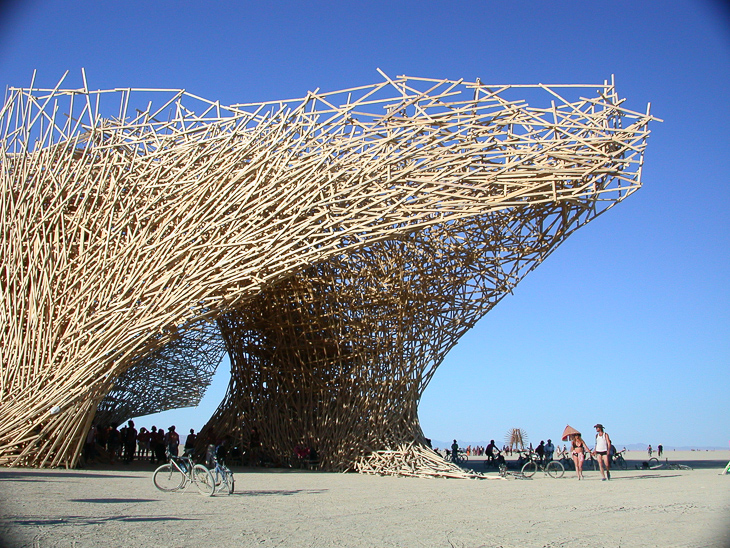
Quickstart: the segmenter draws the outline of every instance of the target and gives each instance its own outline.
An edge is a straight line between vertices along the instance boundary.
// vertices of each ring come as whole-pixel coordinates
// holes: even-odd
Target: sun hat
[[[566,425],[565,429],[563,433],[562,438],[563,442],[568,440],[570,436],[576,435],[580,435],[580,432],[569,425]]]

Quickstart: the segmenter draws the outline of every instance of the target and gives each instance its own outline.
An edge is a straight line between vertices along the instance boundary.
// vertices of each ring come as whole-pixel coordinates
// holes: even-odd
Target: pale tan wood
[[[212,436],[231,434],[244,444],[250,425],[260,429],[271,457],[284,462],[302,439],[318,446],[322,468],[384,474],[462,476],[424,448],[416,407],[437,366],[461,336],[572,232],[637,190],[651,115],[627,110],[610,82],[597,86],[516,86],[402,77],[330,93],[315,91],[300,99],[228,106],[179,90],[122,88],[91,91],[84,72],[82,89],[33,88],[11,88],[0,112],[0,213],[2,217],[0,280],[0,465],[75,466],[91,420],[106,422],[197,403],[224,351],[231,356],[233,372],[227,395],[203,432]],[[521,90],[542,92],[545,104],[534,105],[513,96]]]

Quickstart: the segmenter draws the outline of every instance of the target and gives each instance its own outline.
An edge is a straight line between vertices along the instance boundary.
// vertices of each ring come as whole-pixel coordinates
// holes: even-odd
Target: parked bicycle
[[[510,472],[506,464],[499,465],[499,475],[504,478],[511,476],[517,479],[531,479],[530,477],[526,477],[520,472]]]
[[[209,469],[200,464],[194,464],[190,457],[176,457],[168,454],[169,459],[169,463],[162,465],[156,469],[153,475],[153,482],[156,488],[162,491],[167,492],[182,490],[186,489],[191,483],[195,485],[201,495],[212,496],[216,488],[214,479]]]
[[[659,469],[682,470],[693,470],[690,466],[678,463],[670,463],[666,457],[665,462],[660,461],[655,457],[649,459],[648,464],[648,468],[654,470]]]
[[[459,450],[455,456],[452,451],[447,450],[445,460],[448,462],[452,462],[457,465],[460,466],[468,462],[469,458],[466,454],[465,451]]]
[[[618,452],[614,455],[612,459],[611,468],[618,469],[627,470],[627,464],[623,454],[627,450],[623,450]]]
[[[542,470],[546,474],[556,479],[563,477],[565,471],[563,466],[559,461],[553,460],[544,465],[536,453],[531,453],[529,456],[529,460],[523,465],[521,471],[522,475],[529,478],[533,476],[538,470]]]
[[[226,492],[231,495],[234,492],[235,482],[232,471],[214,455],[211,460],[213,461],[208,464],[211,466],[211,473],[213,477],[216,492]]]
[[[503,465],[506,465],[506,461],[504,456],[501,452],[497,452],[492,458],[487,457],[484,461],[484,466],[486,469],[493,468],[497,469]]]
[[[556,453],[555,460],[559,462],[563,465],[564,469],[571,470],[575,470],[575,464],[572,458],[570,451],[566,450],[561,450]]]
[[[564,470],[575,470],[575,464],[571,451],[559,451],[556,455],[556,460],[563,466]],[[583,470],[599,470],[599,466],[597,461],[591,452],[586,452],[584,456]]]

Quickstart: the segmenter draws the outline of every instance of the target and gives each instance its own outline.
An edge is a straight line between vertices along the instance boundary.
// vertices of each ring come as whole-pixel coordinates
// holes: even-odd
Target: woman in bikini
[[[585,457],[585,453],[589,450],[585,442],[582,438],[580,432],[571,436],[571,452],[575,467],[578,479],[583,479],[583,465]]]

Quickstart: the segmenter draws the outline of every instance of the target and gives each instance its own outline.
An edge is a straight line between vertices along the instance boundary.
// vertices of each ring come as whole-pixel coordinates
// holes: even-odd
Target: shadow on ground
[[[271,496],[282,495],[287,496],[301,494],[319,494],[327,492],[329,489],[303,489],[301,490],[276,490],[242,491],[236,491],[234,495],[259,496]]]

